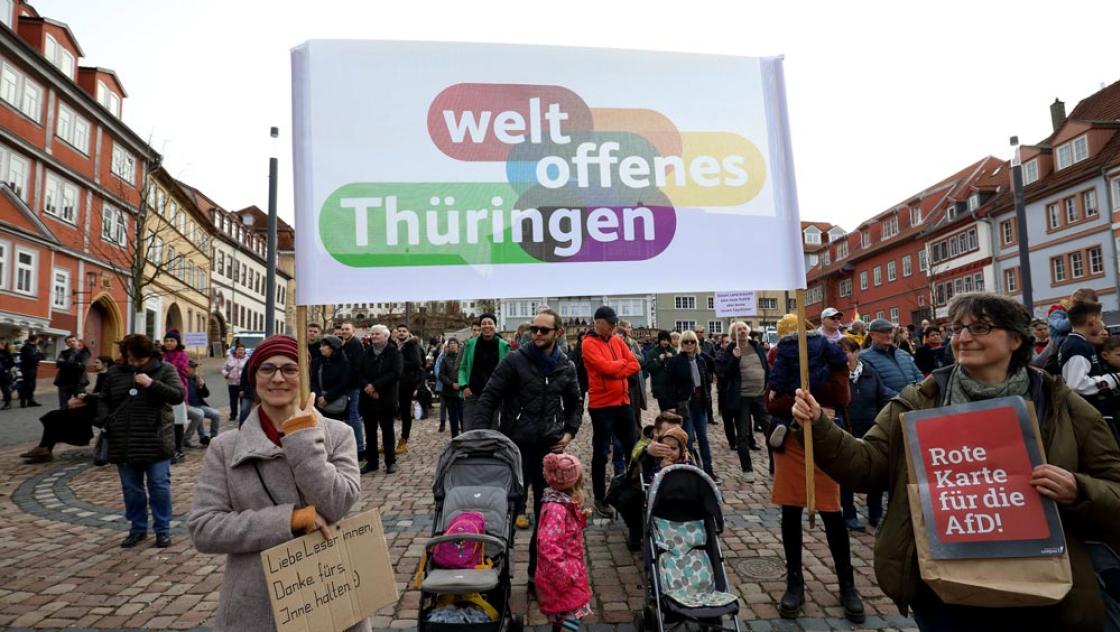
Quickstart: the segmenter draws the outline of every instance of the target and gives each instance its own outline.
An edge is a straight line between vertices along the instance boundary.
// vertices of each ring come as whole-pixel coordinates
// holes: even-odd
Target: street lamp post
[[[1023,186],[1021,158],[1021,150],[1017,136],[1011,136],[1010,143],[1014,150],[1012,161],[1012,178],[1014,205],[1016,216],[1016,226],[1018,242],[1019,260],[1019,278],[1023,302],[1033,317],[1034,311],[1032,280],[1030,264],[1027,222]]]
[[[236,339],[236,323],[241,320],[238,317],[236,302],[239,282],[243,282],[245,275],[241,274],[240,265],[240,254],[244,237],[248,232],[254,222],[254,218],[249,214],[239,216],[245,229],[239,229],[235,234],[236,248],[233,262],[234,270],[233,275],[231,307],[231,329]],[[244,321],[241,321],[241,328],[245,329]]]
[[[278,161],[276,157],[271,157],[269,161],[269,190],[267,236],[267,257],[265,335],[270,336],[274,335],[275,323],[277,244],[277,183]],[[270,136],[274,139],[278,137],[278,127],[270,127]]]

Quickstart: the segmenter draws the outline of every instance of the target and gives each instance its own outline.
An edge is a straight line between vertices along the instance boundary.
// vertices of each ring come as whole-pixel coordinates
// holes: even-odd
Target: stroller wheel
[[[634,625],[637,630],[642,631],[650,631],[658,629],[655,611],[647,605],[639,612],[635,613],[635,618]]]
[[[512,615],[510,621],[509,627],[508,628],[509,632],[523,632],[524,628],[524,623],[523,618],[519,615]]]

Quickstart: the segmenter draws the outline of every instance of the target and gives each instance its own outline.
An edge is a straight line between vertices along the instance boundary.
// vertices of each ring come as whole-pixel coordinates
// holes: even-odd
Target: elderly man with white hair
[[[753,433],[754,426],[769,427],[769,418],[763,396],[769,377],[769,366],[761,344],[750,338],[750,327],[742,321],[737,321],[730,326],[731,342],[719,354],[716,360],[716,370],[720,385],[720,405],[730,446],[737,451],[742,472],[747,482],[753,482],[755,477],[749,450],[761,449]]]
[[[376,472],[379,466],[378,439],[377,431],[380,427],[387,474],[396,473],[395,436],[394,421],[398,399],[398,387],[403,371],[403,358],[396,344],[390,344],[390,333],[388,328],[382,325],[376,325],[371,328],[370,337],[371,344],[364,351],[358,366],[358,379],[361,393],[359,405],[366,436],[366,465],[361,468],[361,474]]]

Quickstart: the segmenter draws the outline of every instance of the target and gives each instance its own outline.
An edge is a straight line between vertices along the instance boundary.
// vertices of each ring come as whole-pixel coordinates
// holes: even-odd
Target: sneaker
[[[395,449],[395,453],[399,455],[402,454],[406,454],[408,451],[407,444],[407,440],[401,439]]]
[[[518,529],[524,530],[530,528],[530,522],[526,514],[519,514],[516,519],[515,524]]]
[[[391,463],[393,464],[388,464],[386,468],[386,473],[388,474],[392,474],[397,472],[398,468],[397,464],[395,463]]]
[[[776,449],[780,448],[783,446],[788,430],[787,426],[778,424],[775,427],[769,438],[769,442],[770,446]]]
[[[594,509],[600,516],[613,519],[614,512],[612,507],[611,507],[603,500],[596,499],[594,502]]]
[[[171,543],[171,537],[169,533],[157,533],[156,535],[155,546],[158,548],[166,548],[170,547]]]
[[[849,531],[858,532],[864,532],[865,530],[864,526],[860,522],[858,518],[853,518],[849,519],[845,519],[845,523]]]
[[[756,479],[755,473],[753,471],[749,471],[743,473],[744,480],[749,483],[754,483]]]
[[[120,548],[132,548],[134,547],[147,537],[147,533],[131,533],[120,543]]]
[[[175,452],[171,460],[172,464],[176,464],[182,462],[185,458],[185,453],[181,452]]]

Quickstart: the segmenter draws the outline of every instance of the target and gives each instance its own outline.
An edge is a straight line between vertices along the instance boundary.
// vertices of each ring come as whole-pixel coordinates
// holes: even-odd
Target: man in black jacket
[[[731,324],[732,341],[716,358],[716,370],[719,380],[719,405],[725,424],[725,431],[730,447],[737,451],[742,472],[747,482],[754,482],[754,475],[750,451],[761,449],[753,433],[755,427],[760,425],[765,428],[769,425],[769,418],[763,396],[769,377],[769,365],[760,343],[750,338],[750,327],[741,321]]]
[[[371,343],[361,356],[360,369],[357,373],[361,392],[359,405],[367,439],[366,444],[366,464],[361,470],[362,474],[378,471],[379,463],[377,429],[381,429],[387,473],[395,473],[397,469],[394,449],[394,419],[397,407],[398,390],[403,367],[400,351],[389,339],[390,335],[388,328],[382,325],[375,325],[371,330]]]
[[[22,378],[19,394],[21,408],[42,406],[33,398],[36,385],[38,366],[43,356],[37,345],[37,336],[29,335],[20,352],[20,367]]]
[[[396,448],[396,454],[407,453],[407,442],[410,436],[412,421],[412,404],[417,388],[424,361],[420,348],[419,341],[411,334],[407,325],[399,324],[395,330],[395,342],[400,351],[402,362],[402,374],[399,384],[398,401],[399,415],[402,422],[402,430],[399,442]]]
[[[489,428],[496,409],[501,406],[500,431],[514,441],[521,453],[523,478],[532,488],[534,500],[534,516],[539,517],[544,490],[543,459],[550,452],[562,453],[578,431],[582,415],[582,400],[575,367],[561,351],[556,340],[563,335],[560,316],[550,309],[537,314],[530,327],[533,343],[508,354],[495,369],[471,414],[468,427]],[[530,545],[528,576],[533,578],[536,565],[536,527]],[[518,516],[524,516],[525,501],[523,497],[518,508]]]
[[[57,371],[53,384],[58,388],[59,409],[67,409],[69,401],[74,395],[81,391],[88,381],[86,374],[86,369],[90,356],[89,351],[81,347],[78,338],[72,334],[65,338],[66,348],[60,354],[56,362]]]
[[[365,349],[361,341],[355,334],[353,321],[346,321],[340,326],[338,335],[343,343],[342,351],[346,356],[351,369],[347,392],[348,396],[348,404],[347,415],[345,421],[353,428],[359,455],[365,451],[364,428],[359,407],[359,397],[361,384],[359,373],[365,353]]]

